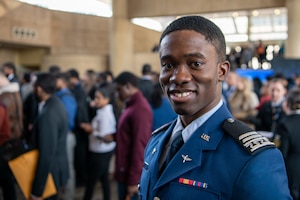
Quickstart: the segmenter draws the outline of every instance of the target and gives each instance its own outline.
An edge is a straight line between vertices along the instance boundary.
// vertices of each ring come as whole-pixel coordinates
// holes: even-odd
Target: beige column
[[[110,68],[116,77],[117,75],[125,70],[131,71],[133,63],[133,27],[128,17],[128,10],[127,6],[128,4],[127,0],[112,0],[113,12],[113,16],[111,21],[112,21],[110,29],[110,56],[109,54],[110,60]]]
[[[285,58],[300,58],[300,36],[299,38],[300,26],[299,20],[300,18],[300,11],[299,13],[300,7],[300,1],[298,0],[286,0],[286,5],[288,12],[288,38],[286,42],[285,51],[285,55],[284,53]]]

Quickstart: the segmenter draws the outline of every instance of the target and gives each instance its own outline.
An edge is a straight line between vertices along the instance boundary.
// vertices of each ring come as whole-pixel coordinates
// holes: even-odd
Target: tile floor
[[[91,200],[102,200],[102,191],[100,183],[97,183],[94,193],[93,199]],[[115,181],[111,181],[111,190],[112,196],[111,200],[117,200],[117,183]],[[84,187],[80,187],[76,188],[76,192],[75,199],[73,200],[82,200],[83,198],[84,193],[85,189]],[[17,199],[15,200],[25,200],[25,199],[22,194],[21,191],[17,185],[16,184],[17,192]],[[0,188],[0,200],[3,200],[2,196],[2,192]]]

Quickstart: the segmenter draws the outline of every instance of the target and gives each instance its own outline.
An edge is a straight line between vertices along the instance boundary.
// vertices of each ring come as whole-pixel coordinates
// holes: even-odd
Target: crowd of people
[[[76,187],[85,187],[84,200],[92,199],[96,182],[100,181],[104,200],[111,200],[111,174],[117,183],[119,200],[156,199],[246,199],[300,199],[299,164],[300,160],[299,137],[297,126],[300,116],[300,85],[299,76],[295,76],[292,82],[282,75],[275,75],[260,84],[254,84],[253,80],[238,75],[234,70],[230,70],[230,63],[226,58],[226,48],[224,36],[217,26],[210,21],[199,16],[190,16],[177,19],[166,28],[161,37],[159,47],[161,70],[158,77],[149,64],[141,66],[141,77],[129,71],[122,72],[115,77],[111,71],[97,72],[89,69],[81,76],[75,68],[63,71],[60,66],[52,65],[47,72],[25,73],[19,81],[14,63],[4,63],[0,75],[0,146],[12,139],[24,139],[30,148],[39,150],[39,157],[31,192],[31,200],[40,200],[44,189],[48,173],[52,173],[58,193],[48,199],[74,200]],[[0,157],[0,184],[4,200],[16,200],[15,181],[6,161]],[[115,159],[113,172],[109,171],[113,155]],[[173,148],[178,152],[170,153]]]
[[[36,175],[33,184],[31,199],[39,199],[45,185],[45,174],[52,173],[58,190],[58,194],[48,199],[60,198],[68,200],[74,199],[76,187],[85,187],[84,200],[92,199],[96,183],[100,180],[103,191],[103,199],[107,200],[111,199],[110,190],[111,178],[112,174],[118,184],[120,198],[125,199],[128,194],[136,194],[143,162],[143,152],[153,130],[177,117],[163,93],[156,79],[156,75],[149,64],[142,65],[140,77],[125,71],[115,78],[110,71],[97,72],[89,69],[81,76],[75,68],[62,71],[61,66],[53,65],[45,72],[25,72],[22,80],[18,78],[16,68],[13,63],[8,62],[1,65],[0,81],[1,123],[0,145],[12,140],[18,139],[26,141],[30,149],[38,149],[40,153]],[[5,160],[1,159],[1,172],[0,183],[4,200],[16,199],[15,180]],[[111,165],[112,156],[115,155],[115,164]],[[111,166],[115,166],[112,172]]]

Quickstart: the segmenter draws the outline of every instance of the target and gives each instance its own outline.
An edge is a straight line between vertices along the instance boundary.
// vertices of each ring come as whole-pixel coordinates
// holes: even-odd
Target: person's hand
[[[104,135],[106,136],[102,137],[102,141],[105,143],[109,143],[113,141],[114,141],[114,137],[113,134],[107,134],[109,135]]]
[[[87,123],[80,123],[80,127],[85,131],[89,133],[91,133],[93,130],[91,124]]]
[[[138,194],[139,191],[138,186],[139,185],[129,185],[127,188],[127,196],[131,197],[136,194]]]
[[[32,193],[30,196],[30,200],[43,200],[42,197],[38,197],[33,195]]]

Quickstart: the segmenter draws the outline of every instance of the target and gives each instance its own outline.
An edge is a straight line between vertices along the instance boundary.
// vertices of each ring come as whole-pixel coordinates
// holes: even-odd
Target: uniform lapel
[[[200,139],[196,136],[200,134],[194,133],[191,137],[182,147],[177,153],[174,157],[161,175],[154,189],[155,189],[170,181],[181,174],[183,174],[188,171],[192,169],[201,165],[202,147]],[[193,149],[190,149],[191,146],[193,146]]]
[[[158,138],[157,140],[153,142],[153,145],[149,148],[151,149],[150,156],[149,160],[154,160],[158,162],[150,162],[148,163],[150,164],[149,168],[153,169],[153,175],[152,179],[158,180],[159,168],[159,163],[158,163],[160,157],[164,150],[165,145],[167,141],[172,133],[172,131],[176,123],[176,120],[174,120],[170,126],[163,135],[163,136]]]
[[[215,113],[199,128],[193,133],[191,137],[182,147],[174,157],[159,178],[154,188],[154,190],[169,182],[175,178],[197,167],[200,167],[202,163],[201,162],[204,149],[205,150],[215,150],[220,142],[223,136],[223,131],[220,129],[221,125],[225,119],[232,116],[224,105]],[[169,135],[169,133],[165,135]]]

